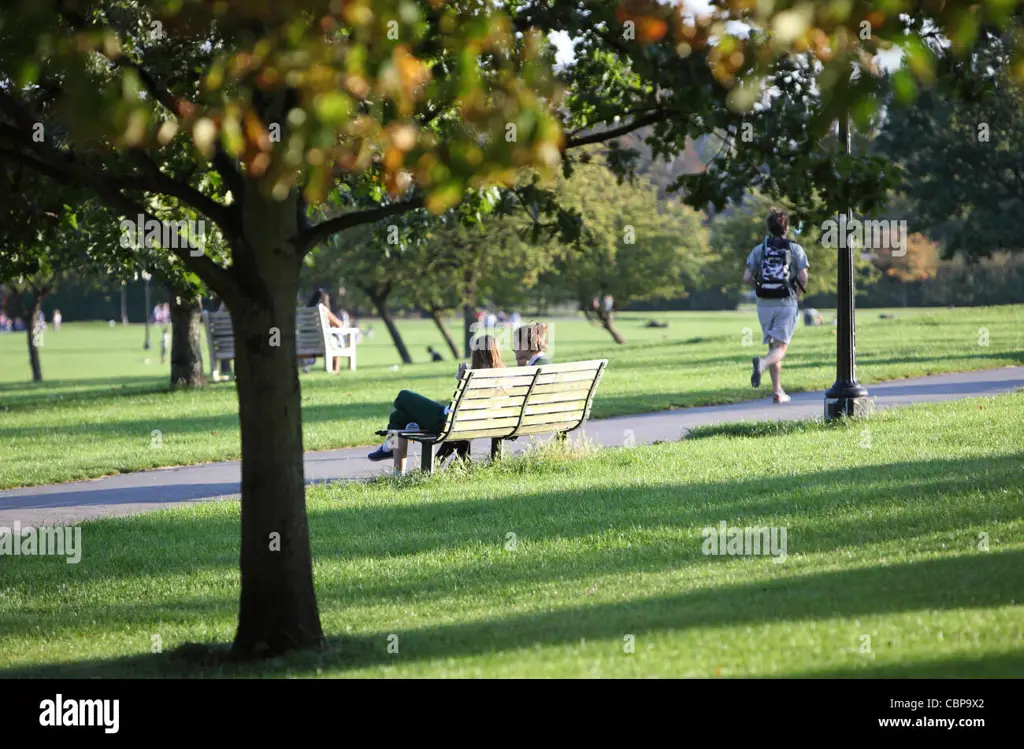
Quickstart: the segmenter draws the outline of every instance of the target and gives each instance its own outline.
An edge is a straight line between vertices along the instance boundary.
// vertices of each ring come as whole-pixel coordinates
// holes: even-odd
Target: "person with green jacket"
[[[395,400],[387,427],[388,431],[417,430],[427,433],[438,433],[444,425],[452,405],[435,401],[411,390],[401,390]],[[491,336],[481,336],[474,344],[468,369],[504,368],[500,351],[495,339]],[[388,440],[367,456],[369,460],[375,462],[395,458],[395,452]],[[464,361],[458,369],[456,379],[460,380],[468,366]],[[399,438],[400,451],[403,456],[407,447],[404,439]]]

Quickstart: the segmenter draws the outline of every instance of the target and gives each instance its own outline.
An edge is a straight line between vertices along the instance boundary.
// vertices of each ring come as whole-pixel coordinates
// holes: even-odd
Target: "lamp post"
[[[121,291],[121,321],[122,325],[127,325],[128,323],[126,288],[126,282],[122,280]]]
[[[848,232],[854,215],[848,207],[844,215],[837,216],[839,228],[837,310],[837,378],[825,395],[825,419],[829,420],[843,416],[853,416],[862,413],[867,404],[868,391],[856,381],[855,342],[854,264],[853,249]],[[839,136],[845,154],[851,154],[849,115],[845,114],[839,121]]]
[[[143,269],[141,275],[145,283],[145,335],[144,350],[150,350],[151,346],[150,339],[150,303],[151,299],[150,294],[150,282],[152,275]]]

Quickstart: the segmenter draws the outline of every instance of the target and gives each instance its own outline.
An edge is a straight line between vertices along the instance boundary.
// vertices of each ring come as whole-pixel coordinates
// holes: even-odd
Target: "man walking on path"
[[[763,372],[768,369],[773,387],[773,402],[784,403],[791,400],[781,386],[781,365],[796,326],[798,315],[798,291],[805,291],[808,279],[808,260],[802,247],[786,238],[789,228],[789,217],[787,212],[772,207],[765,220],[768,235],[763,242],[752,250],[747,259],[743,282],[755,288],[759,321],[763,332],[763,343],[770,345],[767,357],[754,357],[752,363],[751,385],[756,388],[760,386]]]

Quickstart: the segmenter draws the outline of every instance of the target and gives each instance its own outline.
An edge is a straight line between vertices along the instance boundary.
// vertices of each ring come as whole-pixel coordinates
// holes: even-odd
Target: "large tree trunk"
[[[311,552],[306,512],[300,394],[295,337],[296,303],[300,262],[287,244],[297,228],[297,193],[280,203],[262,195],[254,185],[243,196],[245,248],[234,253],[235,271],[243,281],[244,295],[230,304],[236,349],[235,369],[241,431],[242,473],[241,525],[241,593],[238,628],[231,652],[237,658],[273,656],[292,649],[319,649],[324,643],[313,581]]]
[[[33,381],[38,382],[43,381],[39,352],[39,348],[43,343],[45,325],[38,322],[42,301],[44,294],[33,293],[33,301],[31,311],[26,324],[30,364],[32,371]]]
[[[436,310],[431,310],[429,314],[442,335],[454,358],[459,359],[460,355],[456,344],[441,315],[440,311]]]
[[[187,297],[173,296],[170,309],[171,326],[170,383],[172,388],[192,388],[205,386],[206,382],[203,370],[201,347],[201,301],[199,297]]]
[[[369,295],[378,314],[382,319],[387,329],[403,363],[408,365],[413,364],[413,360],[395,323],[387,304],[387,297],[383,296]]]

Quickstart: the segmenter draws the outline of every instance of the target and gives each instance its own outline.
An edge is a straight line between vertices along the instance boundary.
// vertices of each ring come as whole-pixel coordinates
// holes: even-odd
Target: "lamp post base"
[[[867,397],[865,392],[865,396],[856,397],[830,397],[827,393],[824,401],[825,407],[824,412],[825,420],[830,421],[843,417],[860,417],[868,415],[872,411],[873,401]]]

